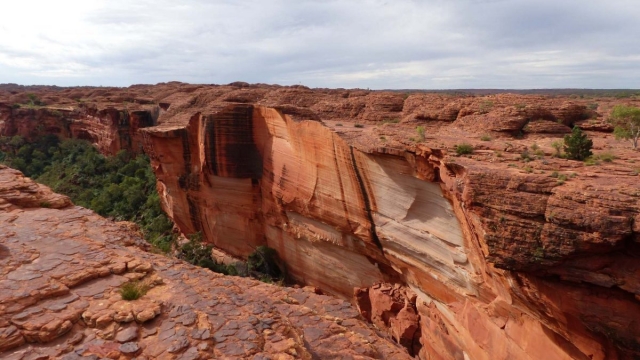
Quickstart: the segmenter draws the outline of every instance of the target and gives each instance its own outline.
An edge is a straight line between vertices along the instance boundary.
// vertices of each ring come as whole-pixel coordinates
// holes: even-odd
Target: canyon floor
[[[293,280],[308,287],[300,289],[274,287],[250,280],[218,275],[139,249],[139,240],[119,226],[40,188],[11,169],[0,169],[5,189],[2,216],[2,281],[0,349],[23,346],[16,357],[61,356],[133,357],[142,351],[149,357],[245,356],[321,358],[400,358],[411,355],[423,359],[635,359],[640,357],[640,158],[629,141],[616,140],[609,119],[614,105],[640,106],[638,96],[618,98],[599,94],[459,94],[329,89],[238,83],[220,85],[162,84],[121,88],[73,88],[0,86],[0,135],[35,139],[47,134],[89,140],[105,155],[124,150],[149,155],[163,209],[183,235],[201,233],[206,242],[235,257],[244,258],[260,245],[275,248]],[[555,146],[577,126],[593,140],[593,157],[586,161],[566,160]],[[156,284],[137,306],[119,300],[118,285],[136,277]],[[463,145],[473,150],[466,155],[455,150]],[[48,196],[44,209],[38,196]],[[336,296],[316,295],[314,289]]]

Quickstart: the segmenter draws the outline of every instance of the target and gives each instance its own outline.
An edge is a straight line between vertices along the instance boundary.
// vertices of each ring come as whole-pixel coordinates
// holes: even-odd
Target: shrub
[[[599,155],[598,153],[597,158],[605,162],[611,162],[616,159],[616,157],[613,153],[609,152],[605,152],[600,154]]]
[[[354,127],[359,128],[364,128],[364,125],[356,123],[354,126]]]
[[[633,149],[638,149],[638,142],[640,138],[640,109],[632,106],[619,105],[614,107],[611,114],[610,121],[615,126],[614,133],[617,139],[626,139],[631,141]]]
[[[459,155],[472,154],[474,150],[474,148],[473,146],[469,144],[464,143],[462,144],[455,145],[455,150],[458,156]]]
[[[494,102],[489,100],[485,100],[481,102],[479,106],[479,113],[481,114],[485,114],[489,112],[493,107],[494,106]]]
[[[483,135],[480,139],[482,141],[490,141],[492,140],[491,136],[487,135]]]
[[[520,155],[522,160],[523,159],[526,162],[531,160],[531,157],[529,152],[528,149],[525,149]]]
[[[123,300],[129,301],[136,300],[145,295],[148,290],[147,286],[137,281],[132,281],[123,284],[119,290],[119,292]]]
[[[280,261],[277,252],[273,249],[266,246],[258,246],[254,253],[250,254],[247,261],[247,267],[250,275],[259,279],[265,278],[269,278],[270,280],[283,278],[284,274],[279,265]]]
[[[424,141],[425,139],[425,128],[422,126],[418,126],[416,129],[416,130],[418,134],[418,138],[420,142]]]
[[[590,156],[584,160],[585,165],[588,166],[600,165],[600,161],[599,161],[593,157]]]
[[[555,149],[556,153],[555,152],[554,156],[559,157],[561,157],[561,152],[563,145],[563,143],[559,141],[555,141],[551,143],[551,146]]]
[[[336,123],[335,126],[343,126],[343,124],[341,123]]]
[[[557,171],[553,171],[550,176],[550,177],[557,178],[559,177],[559,173]]]
[[[566,135],[564,138],[564,150],[568,158],[574,160],[583,160],[587,158],[592,155],[591,149],[593,145],[592,140],[588,139],[588,136],[582,132],[582,130],[578,127],[574,127],[571,135]]]

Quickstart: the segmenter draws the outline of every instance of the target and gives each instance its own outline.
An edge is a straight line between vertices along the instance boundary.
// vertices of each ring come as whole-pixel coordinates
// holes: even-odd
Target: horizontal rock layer
[[[261,244],[276,248],[292,278],[349,298],[354,288],[367,288],[379,282],[405,283],[418,294],[415,307],[422,326],[419,355],[453,358],[466,354],[475,359],[535,359],[542,355],[553,358],[587,358],[602,359],[633,354],[640,330],[635,328],[640,315],[635,285],[638,265],[632,265],[635,233],[633,220],[639,214],[637,185],[631,185],[629,194],[609,195],[609,190],[598,185],[599,180],[583,179],[577,187],[561,186],[555,178],[486,167],[464,157],[453,163],[440,150],[421,146],[405,150],[389,148],[363,148],[354,146],[319,121],[297,121],[274,108],[233,104],[211,115],[195,114],[185,127],[167,125],[144,129],[145,150],[151,157],[166,210],[184,233],[202,232],[205,239],[236,256],[246,256]],[[606,308],[597,298],[617,299],[616,307]],[[564,302],[554,298],[559,293],[575,300]],[[599,266],[594,266],[593,254],[599,254]],[[621,310],[628,314],[624,319],[617,317]]]
[[[163,206],[184,234],[202,231],[206,240],[234,255],[243,257],[265,243],[277,249],[293,278],[350,299],[358,287],[357,303],[363,315],[421,358],[450,359],[623,359],[637,357],[640,348],[638,270],[637,258],[640,229],[637,153],[612,138],[606,121],[611,108],[619,103],[640,105],[638,100],[531,95],[454,96],[438,94],[309,89],[301,86],[285,87],[235,83],[223,87],[169,83],[120,89],[66,89],[41,97],[48,103],[70,106],[68,98],[97,103],[96,109],[124,109],[127,104],[157,104],[157,125],[138,132],[156,172]],[[552,157],[555,143],[574,125],[591,131],[595,153],[616,152],[614,162],[591,166]],[[472,155],[455,157],[456,145],[470,143],[475,149]],[[23,94],[3,95],[0,86],[0,101],[24,103]]]

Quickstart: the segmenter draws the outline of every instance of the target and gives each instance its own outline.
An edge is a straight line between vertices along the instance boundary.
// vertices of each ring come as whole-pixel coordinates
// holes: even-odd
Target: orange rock
[[[66,106],[94,117],[74,120],[106,152],[123,137],[113,133],[111,108],[121,110],[135,102],[135,111],[149,111],[156,125],[138,131],[122,128],[151,157],[164,209],[184,234],[202,231],[205,240],[234,256],[243,258],[261,244],[276,248],[292,279],[348,299],[358,287],[362,315],[376,322],[422,358],[471,359],[621,359],[639,357],[638,303],[640,265],[635,261],[640,235],[640,191],[637,173],[638,153],[612,138],[605,122],[612,107],[619,102],[640,105],[635,99],[570,99],[566,96],[500,94],[481,96],[315,89],[235,83],[223,86],[211,86],[168,83],[119,89],[67,89],[53,95],[43,88],[41,98],[60,108]],[[573,125],[583,127],[594,140],[594,152],[613,151],[618,159],[595,166],[553,157],[553,144]],[[415,307],[370,289],[380,282],[402,285],[416,292]],[[525,163],[521,154],[535,142],[546,156]],[[19,88],[15,94],[1,96],[3,120],[10,104],[21,101]],[[247,354],[248,348],[220,346],[216,350],[226,355]],[[454,146],[464,143],[474,146],[473,154],[457,157]],[[313,328],[303,333],[321,343],[326,335]],[[0,133],[11,134],[16,125],[0,122]],[[238,329],[225,328],[218,335],[221,339]],[[77,110],[76,98],[85,99],[89,104]],[[19,300],[15,306],[24,308],[30,300]],[[13,275],[22,279],[32,276],[29,272]],[[419,329],[414,330],[414,314],[419,317]],[[39,118],[54,125],[45,112]],[[385,322],[382,312],[395,314]],[[306,354],[298,345],[296,354]]]

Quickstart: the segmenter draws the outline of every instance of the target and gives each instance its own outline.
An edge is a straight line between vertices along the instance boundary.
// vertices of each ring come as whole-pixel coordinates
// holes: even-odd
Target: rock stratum
[[[614,141],[607,118],[612,106],[622,103],[639,105],[638,100],[606,98],[585,99],[556,96],[505,94],[480,96],[317,89],[243,84],[212,86],[170,83],[121,89],[31,89],[49,105],[33,109],[16,108],[30,89],[7,89],[0,118],[0,134],[33,136],[64,123],[108,153],[122,149],[146,152],[151,159],[165,211],[185,235],[201,231],[205,240],[234,256],[245,257],[261,244],[276,249],[292,279],[353,301],[363,318],[386,331],[412,355],[424,359],[632,359],[640,357],[640,187],[637,162],[640,156],[625,143]],[[591,166],[554,157],[553,143],[575,126],[583,128],[594,139],[594,153],[615,153],[615,160]],[[39,129],[32,117],[44,117],[62,107],[70,110],[63,120]],[[476,148],[470,156],[456,156],[455,146],[466,142]],[[135,113],[139,121],[119,122]],[[62,136],[81,136],[59,130]]]
[[[33,182],[17,171],[0,165],[0,359],[240,359],[292,359],[297,358],[410,359],[403,348],[379,334],[360,318],[357,310],[349,302],[324,295],[318,295],[315,290],[279,287],[244,278],[225,276],[176,260],[144,251],[145,243],[129,226],[106,220],[86,209],[72,205],[69,199]],[[140,300],[123,301],[117,289],[128,281],[141,281],[152,287]]]

